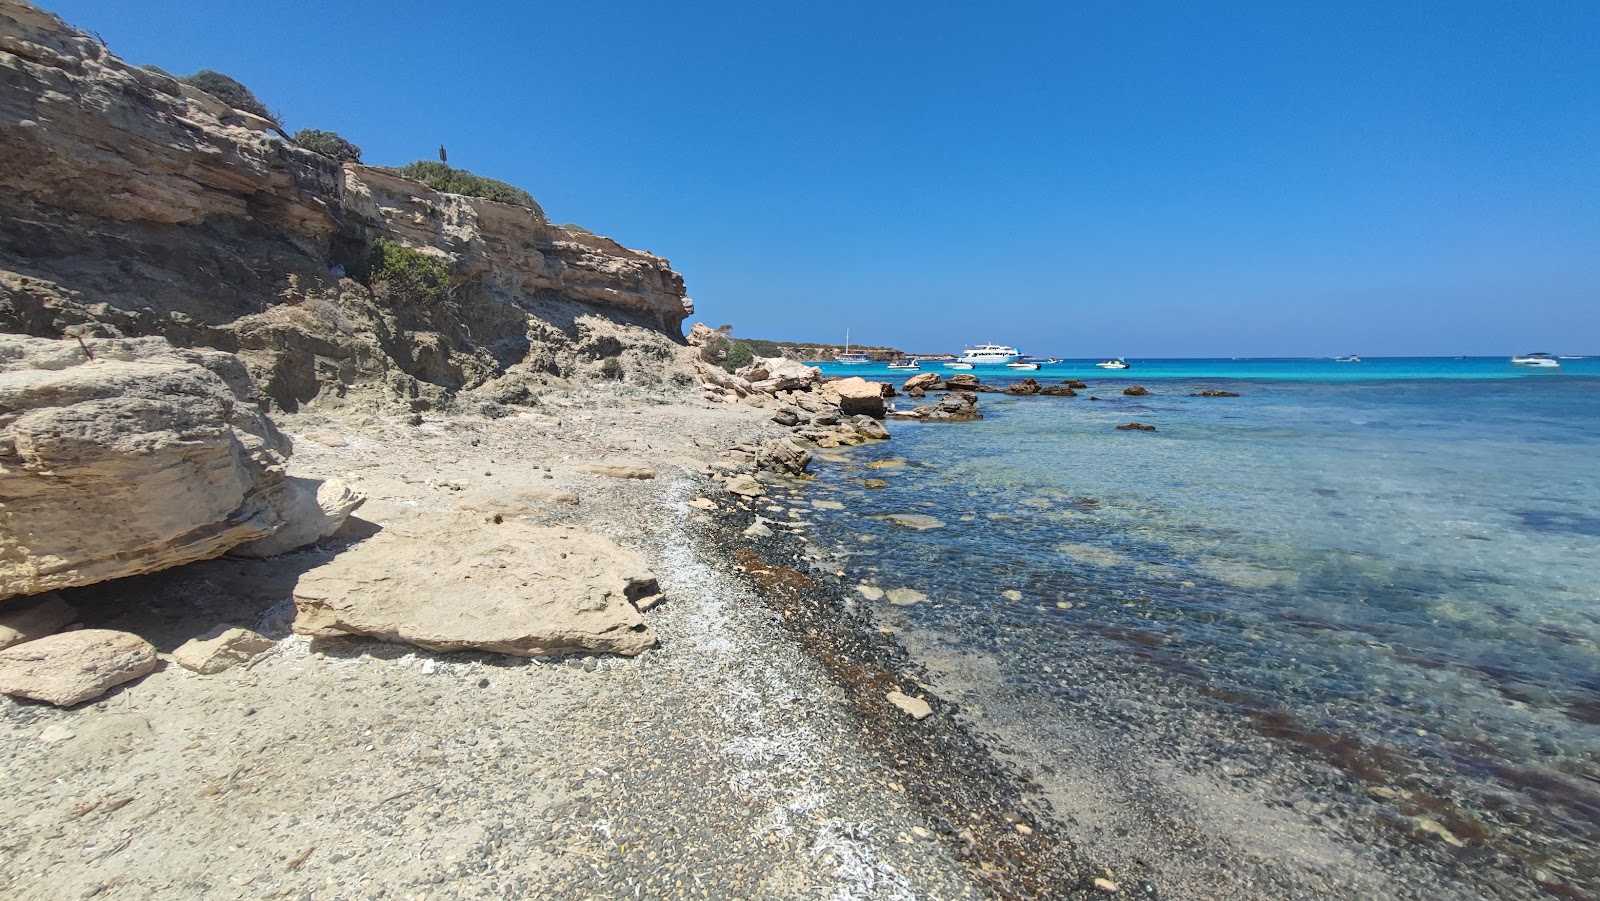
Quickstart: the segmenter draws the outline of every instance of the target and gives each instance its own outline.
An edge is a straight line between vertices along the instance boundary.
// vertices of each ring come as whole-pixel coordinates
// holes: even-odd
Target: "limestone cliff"
[[[595,373],[650,381],[677,355],[682,322],[692,309],[681,278],[663,259],[578,230],[552,225],[540,209],[440,193],[379,167],[340,163],[287,142],[269,123],[157,71],[129,65],[88,36],[22,0],[0,0],[0,330],[39,336],[165,336],[181,346],[204,346],[239,353],[275,404],[290,409],[318,397],[341,396],[350,385],[379,385],[390,395],[421,406],[455,391],[483,386],[492,395],[501,376],[559,377]],[[382,239],[400,242],[447,265],[451,284],[447,302],[427,307],[401,303],[339,274]]]

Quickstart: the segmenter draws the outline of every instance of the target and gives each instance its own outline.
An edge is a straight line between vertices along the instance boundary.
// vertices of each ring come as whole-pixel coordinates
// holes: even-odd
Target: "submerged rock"
[[[158,662],[156,649],[147,641],[131,633],[99,629],[85,629],[45,637],[0,651],[0,694],[43,701],[60,707],[70,707],[98,697],[114,686],[142,677],[154,670]]]
[[[1154,425],[1143,424],[1138,422],[1132,422],[1114,426],[1118,430],[1128,430],[1151,431],[1157,430]]]
[[[1192,393],[1189,396],[1200,397],[1237,397],[1241,396],[1237,392],[1233,392],[1220,389],[1205,389],[1201,391]]]
[[[294,591],[296,633],[320,638],[362,636],[442,651],[476,649],[521,656],[588,651],[633,655],[655,645],[655,637],[634,605],[658,593],[657,581],[641,557],[602,535],[572,527],[542,527],[515,520],[496,525],[457,520],[431,523],[411,533],[392,526],[302,575]]]
[[[1135,385],[1124,389],[1122,393],[1127,396],[1146,396],[1151,393],[1142,386]]]
[[[899,525],[919,530],[928,530],[943,527],[945,522],[929,515],[912,513],[893,513],[886,515],[886,519]]]

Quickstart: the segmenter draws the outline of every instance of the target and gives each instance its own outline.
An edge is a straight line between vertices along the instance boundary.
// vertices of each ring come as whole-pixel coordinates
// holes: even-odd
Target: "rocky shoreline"
[[[853,611],[838,583],[755,562],[806,555],[790,534],[748,539],[756,504],[729,490],[723,449],[771,432],[770,411],[607,389],[579,391],[549,401],[546,415],[438,417],[415,427],[402,418],[309,413],[279,418],[295,447],[298,474],[342,478],[369,498],[359,520],[401,536],[472,515],[605,533],[650,563],[667,600],[645,613],[659,644],[633,658],[575,655],[517,658],[475,651],[444,653],[362,638],[295,635],[288,630],[298,580],[372,538],[339,536],[266,560],[227,557],[61,592],[84,625],[140,634],[160,652],[153,672],[75,707],[6,700],[0,710],[5,745],[0,888],[9,897],[353,897],[612,896],[637,892],[687,897],[830,894],[852,897],[1052,897],[1095,890],[1092,874],[1005,769],[923,688],[894,643]],[[271,646],[209,676],[175,665],[175,652],[189,639],[238,624],[267,637]],[[648,480],[596,472],[596,460],[637,460],[653,454]],[[929,700],[934,715],[918,721],[888,702],[886,685]],[[766,473],[759,482],[775,496],[805,488],[803,479]],[[535,487],[545,493],[514,512],[491,504]]]

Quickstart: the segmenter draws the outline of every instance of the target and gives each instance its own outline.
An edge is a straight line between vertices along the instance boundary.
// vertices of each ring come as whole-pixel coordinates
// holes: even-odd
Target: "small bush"
[[[265,118],[281,129],[282,125],[280,118],[266,107],[251,90],[235,79],[225,74],[211,70],[202,70],[178,80],[211,94],[231,107]]]
[[[395,297],[431,305],[448,299],[450,290],[449,270],[446,266],[425,254],[390,240],[379,238],[367,257],[350,270],[350,276],[376,290],[380,288]]]
[[[727,339],[721,335],[716,335],[705,342],[700,349],[700,358],[705,362],[720,365],[727,356],[731,348]]]
[[[526,191],[501,181],[480,176],[463,169],[456,169],[445,163],[432,161],[417,161],[396,170],[401,176],[419,181],[436,191],[465,195],[532,208],[537,206],[531,195]]]
[[[621,380],[624,375],[624,369],[620,361],[615,358],[606,358],[600,367],[600,373],[604,378],[612,380]]]
[[[750,345],[742,341],[732,343],[721,365],[727,371],[731,373],[751,363],[753,359],[753,355]]]
[[[294,134],[292,140],[301,147],[333,158],[338,161],[359,163],[361,159],[361,149],[335,132],[316,129],[301,129]]]

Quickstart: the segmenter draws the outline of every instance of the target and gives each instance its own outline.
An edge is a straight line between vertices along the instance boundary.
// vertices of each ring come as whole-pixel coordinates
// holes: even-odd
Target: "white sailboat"
[[[863,352],[850,352],[850,343],[849,332],[847,329],[845,352],[834,356],[834,361],[839,364],[854,365],[868,364],[872,362],[870,357]]]

